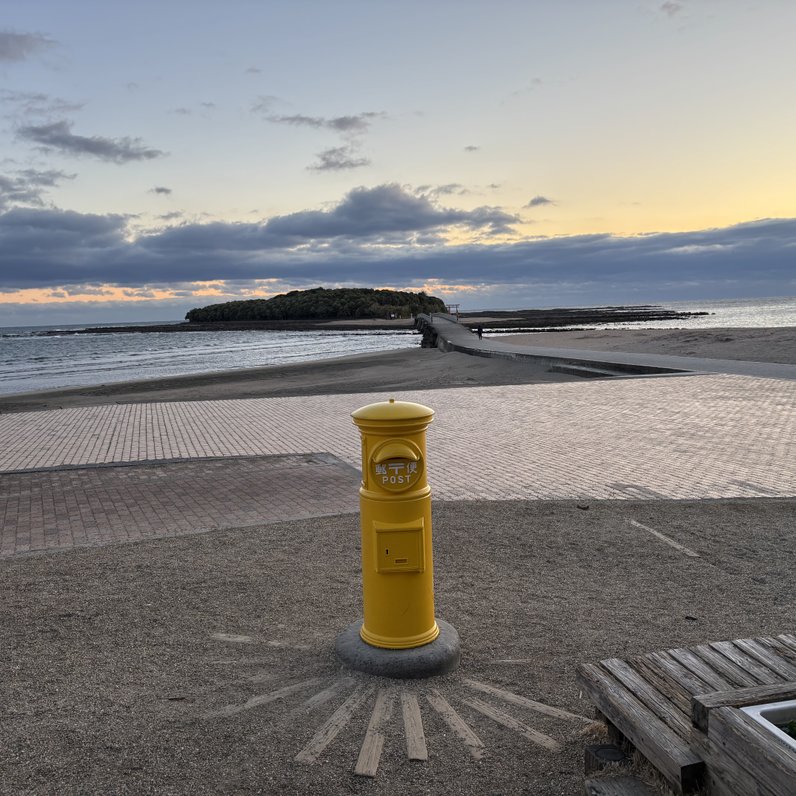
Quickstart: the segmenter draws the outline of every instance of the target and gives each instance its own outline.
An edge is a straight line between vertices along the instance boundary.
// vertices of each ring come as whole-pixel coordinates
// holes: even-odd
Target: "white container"
[[[796,752],[796,739],[783,732],[776,725],[786,724],[792,720],[796,720],[796,699],[778,702],[739,708],[745,713],[790,747]]]

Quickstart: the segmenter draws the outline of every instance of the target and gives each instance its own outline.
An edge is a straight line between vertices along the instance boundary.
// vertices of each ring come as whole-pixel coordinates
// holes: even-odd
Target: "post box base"
[[[360,638],[361,621],[354,622],[339,634],[336,641],[336,653],[343,663],[355,670],[378,676],[404,679],[415,678],[423,678],[447,674],[457,669],[460,659],[460,645],[458,633],[454,627],[443,621],[436,619],[441,632],[434,640],[421,646],[407,649],[388,649],[375,647],[367,643]]]

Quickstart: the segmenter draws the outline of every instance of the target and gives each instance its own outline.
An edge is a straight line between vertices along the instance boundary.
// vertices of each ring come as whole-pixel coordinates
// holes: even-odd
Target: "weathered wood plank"
[[[777,640],[779,641],[789,648],[796,651],[796,636],[789,634],[781,634],[777,636]]]
[[[785,767],[774,774],[774,783],[761,779],[761,770],[785,763],[777,758],[757,766],[758,754],[749,751],[748,730],[735,728],[726,732],[747,733],[746,746],[733,757],[722,752],[723,740],[717,741],[713,729],[716,716],[728,716],[730,711],[752,723],[758,737],[753,746],[765,742],[773,746],[764,729],[746,717],[737,707],[796,698],[796,634],[782,634],[778,636],[713,642],[688,649],[680,648],[650,653],[624,661],[614,659],[580,667],[579,679],[600,713],[648,759],[677,791],[694,786],[705,771],[703,759],[711,766],[710,779],[717,796],[754,792],[762,796],[796,796],[796,757],[784,744],[779,751],[788,756],[790,768]],[[681,773],[679,782],[672,761],[676,752],[665,748],[668,742],[678,743],[685,747],[679,751],[693,758],[689,785]],[[726,722],[739,722],[729,717]]]
[[[413,694],[403,691],[401,695],[402,712],[403,716],[407,748],[407,755],[409,760],[418,761],[428,761],[428,754],[425,739],[421,713],[417,699]]]
[[[315,763],[324,750],[336,737],[363,703],[373,694],[375,687],[371,686],[366,688],[361,688],[352,693],[348,698],[317,731],[306,745],[295,757],[295,761],[310,764]]]
[[[695,696],[692,701],[692,723],[703,733],[708,733],[711,711],[720,707],[734,707],[738,708],[753,705],[787,700],[796,698],[796,681],[770,685],[764,685],[705,694]]]
[[[265,694],[256,695],[248,699],[245,703],[236,705],[228,705],[206,713],[205,718],[223,718],[232,716],[240,713],[284,698],[302,690],[313,687],[323,682],[323,678],[313,678],[295,683]]]
[[[669,654],[682,665],[700,677],[700,679],[711,686],[716,690],[730,690],[733,686],[733,684],[717,672],[690,650],[685,648],[667,650]]]
[[[756,722],[742,712],[732,707],[719,707],[712,712],[708,738],[724,761],[730,760],[753,776],[757,785],[756,793],[767,794],[774,796],[793,796],[796,782],[796,755],[786,745],[779,743]]]
[[[707,752],[709,762],[706,771],[704,787],[710,796],[735,796],[751,794],[758,796],[771,796],[770,790],[760,790],[757,779],[733,760],[724,756],[711,756],[711,751]]]
[[[575,720],[591,723],[591,719],[565,710],[541,703],[485,683],[465,678],[463,682],[471,688],[502,699],[512,704],[527,708],[536,712],[557,718]]]
[[[743,669],[722,655],[717,652],[708,645],[700,645],[691,649],[696,654],[738,687],[753,687],[761,684]]]
[[[733,641],[735,645],[748,655],[762,664],[785,680],[791,680],[796,679],[796,667],[787,660],[777,654],[769,647],[764,646],[754,639],[740,639]]]
[[[654,796],[654,792],[644,783],[636,777],[623,777],[613,777],[596,780],[586,780],[584,787],[585,796]]]
[[[593,702],[666,779],[677,793],[688,793],[696,787],[704,766],[702,760],[691,750],[686,742],[681,738],[601,666],[586,664],[578,668],[578,679]]]
[[[787,646],[780,640],[774,637],[762,637],[754,639],[762,645],[773,650],[779,656],[793,664],[796,665],[796,650]]]
[[[643,656],[631,658],[630,662],[643,678],[647,680],[660,692],[674,704],[683,714],[687,715],[690,709],[691,693],[669,678],[665,677],[663,672]]]
[[[354,770],[354,775],[375,778],[377,771],[384,743],[384,735],[382,728],[391,718],[394,693],[386,689],[379,689],[372,713]]]
[[[778,682],[782,679],[766,667],[760,664],[755,660],[744,653],[730,641],[712,642],[709,646],[746,671],[761,684],[773,684]]]
[[[451,729],[464,743],[473,757],[478,760],[484,756],[484,745],[480,739],[442,695],[438,690],[434,689],[432,693],[426,695],[427,700]]]
[[[756,793],[756,784],[749,774],[730,761],[729,767],[722,765],[722,760],[716,753],[715,744],[710,742],[707,735],[699,731],[695,728],[690,738],[692,748],[706,763],[702,786],[705,793],[711,796],[736,796]],[[722,750],[718,750],[719,756]]]
[[[619,659],[609,659],[601,661],[601,665],[616,679],[682,738],[688,738],[690,731],[690,722],[684,714],[678,708],[624,661]]]
[[[699,693],[705,693],[713,690],[712,686],[705,682],[665,652],[655,652],[644,656],[663,672],[664,676],[669,678],[692,696]]]
[[[355,680],[349,677],[344,677],[336,680],[328,687],[310,697],[292,711],[291,715],[303,713],[307,713],[325,704],[337,695],[337,693],[345,688],[349,688],[354,684]]]
[[[496,722],[515,731],[533,743],[551,751],[560,751],[562,745],[551,737],[532,728],[477,698],[463,699],[464,703]]]

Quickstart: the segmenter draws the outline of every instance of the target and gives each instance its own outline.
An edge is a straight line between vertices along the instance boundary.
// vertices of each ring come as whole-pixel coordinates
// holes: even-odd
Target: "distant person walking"
[[[481,340],[483,336],[483,327],[479,324],[476,331],[477,333],[478,339]]]

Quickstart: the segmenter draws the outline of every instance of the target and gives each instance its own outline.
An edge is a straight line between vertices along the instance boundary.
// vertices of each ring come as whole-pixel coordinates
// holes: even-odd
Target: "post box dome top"
[[[391,399],[388,401],[373,403],[356,410],[352,414],[353,420],[376,421],[428,420],[430,422],[434,414],[434,410],[421,404]]]

